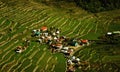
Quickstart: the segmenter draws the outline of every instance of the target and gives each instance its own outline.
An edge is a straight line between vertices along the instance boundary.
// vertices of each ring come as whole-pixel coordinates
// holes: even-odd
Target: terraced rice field
[[[79,20],[77,20],[71,17],[69,18],[63,16],[57,15],[51,12],[48,12],[51,10],[48,8],[42,8],[34,9],[34,7],[30,6],[26,8],[22,8],[21,6],[15,7],[9,7],[5,4],[1,2],[0,3],[0,46],[0,72],[65,72],[66,70],[66,59],[65,59],[63,54],[55,53],[57,54],[52,54],[51,52],[46,45],[41,45],[33,41],[34,42],[31,41],[30,45],[26,51],[20,54],[16,53],[14,51],[18,45],[24,45],[24,41],[25,39],[29,39],[32,40],[31,35],[30,37],[32,29],[37,29],[41,27],[41,26],[56,27],[60,29],[61,29],[62,33],[61,35],[65,35],[69,37],[83,38],[93,40],[97,39],[98,35],[99,37],[101,33],[107,32],[109,26],[111,22],[111,19],[100,19],[105,16],[102,16],[98,18],[93,15],[87,16],[86,18],[82,18]],[[78,55],[75,55],[81,58],[82,57],[82,60],[91,60],[91,62],[95,61],[97,62],[99,60],[95,52],[94,51],[91,55],[88,48],[84,50],[80,51]],[[82,71],[80,70],[78,70],[78,72]],[[96,58],[95,60],[94,58],[95,56]],[[83,56],[79,56],[80,55],[81,55]]]

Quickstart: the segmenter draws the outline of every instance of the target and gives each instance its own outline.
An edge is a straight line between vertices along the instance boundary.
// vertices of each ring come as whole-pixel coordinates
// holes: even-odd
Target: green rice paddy
[[[120,21],[119,20],[115,20],[116,17],[120,16],[118,13],[120,10],[110,11],[109,12],[97,13],[98,17],[95,17],[94,14],[89,14],[84,17],[82,16],[77,19],[71,16],[68,17],[63,15],[59,14],[59,11],[57,14],[57,9],[52,9],[49,7],[41,7],[40,9],[39,5],[31,1],[30,6],[29,4],[25,6],[24,7],[20,5],[16,6],[9,6],[1,1],[0,2],[0,72],[65,72],[66,70],[66,59],[63,54],[59,53],[52,54],[52,53],[47,45],[42,45],[38,43],[34,42],[34,38],[31,38],[31,31],[34,29],[38,29],[42,26],[46,26],[51,27],[53,26],[58,28],[62,31],[61,35],[66,35],[64,36],[79,38],[93,40],[97,40],[99,36],[100,36],[107,32],[108,31],[120,30]],[[84,47],[75,53],[74,55],[78,57],[83,61],[87,61],[90,63],[84,68],[79,68],[75,71],[78,72],[106,72],[119,72],[120,70],[120,52],[119,45],[117,46],[97,45],[96,44],[84,48]],[[26,39],[30,39],[31,41],[30,45],[27,49],[27,50],[20,54],[16,53],[15,52],[16,47],[20,45],[24,45],[24,40]],[[113,13],[116,15],[111,15]],[[84,11],[82,11],[83,13],[84,15]],[[107,13],[108,15],[105,14]]]

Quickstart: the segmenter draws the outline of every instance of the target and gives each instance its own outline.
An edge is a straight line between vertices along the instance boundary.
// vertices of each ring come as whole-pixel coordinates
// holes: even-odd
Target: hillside
[[[103,35],[109,31],[111,32],[120,30],[120,11],[119,9],[101,12],[95,13],[88,12],[88,11],[76,6],[76,4],[72,2],[65,2],[63,1],[58,5],[55,3],[46,4],[42,2],[36,2],[39,0],[19,0],[21,1],[15,0],[10,0],[12,1],[6,0],[0,0],[0,72],[66,72],[66,66],[67,68],[66,62],[67,60],[62,53],[51,53],[50,49],[49,49],[48,45],[36,43],[34,38],[31,37],[31,31],[35,29],[39,29],[43,26],[60,28],[59,29],[61,30],[61,35],[66,36],[71,38],[75,38],[86,39],[94,41],[98,40],[98,36],[99,37]],[[81,69],[82,68],[77,68],[76,72],[85,72],[83,71],[90,72],[94,72],[119,72],[120,70],[120,61],[119,63],[120,57],[120,52],[119,46],[120,44],[116,45],[104,44],[99,44],[95,43],[89,46],[85,47],[84,47],[76,52],[74,55],[78,57],[83,61],[85,61],[89,62],[89,65],[87,65]],[[31,42],[28,48],[25,52],[19,54],[15,52],[16,47],[20,45],[23,46],[25,42],[29,38]]]
[[[74,1],[76,4],[77,5],[90,12],[96,13],[97,12],[105,11],[112,10],[120,9],[120,4],[119,6],[120,2],[119,0],[74,0]]]
[[[119,6],[120,2],[119,0],[35,0],[33,1],[40,2],[41,2],[47,5],[54,5],[58,7],[61,7],[61,4],[66,4],[63,2],[69,3],[73,3],[77,6],[82,8],[88,11],[89,12],[95,13],[105,11],[113,10],[120,9],[120,4]]]

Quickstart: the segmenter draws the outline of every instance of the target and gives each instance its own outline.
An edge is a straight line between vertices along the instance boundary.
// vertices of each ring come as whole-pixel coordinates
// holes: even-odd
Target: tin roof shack
[[[25,47],[19,46],[18,46],[15,51],[18,53],[21,53],[27,49],[27,47],[23,46]]]
[[[96,43],[99,44],[119,44],[120,42],[120,31],[115,31],[111,32],[108,32],[105,34],[97,38],[100,40],[96,40]]]
[[[67,60],[67,64],[68,68],[67,67],[68,72],[74,72],[76,67],[77,69],[80,65],[80,59],[74,56],[72,56],[68,58],[70,59]],[[72,69],[71,67],[72,65]],[[74,71],[73,69],[74,67]]]
[[[79,46],[78,41],[77,43],[77,39],[71,38],[66,41],[68,41],[68,45],[76,47]]]
[[[113,31],[113,35],[120,36],[120,31]]]
[[[75,72],[75,67],[72,65],[67,67],[67,71],[65,72]]]
[[[60,51],[63,47],[63,45],[59,43],[55,45],[58,51]]]
[[[112,43],[117,44],[119,44],[120,42],[120,31],[113,31],[113,37],[111,39]]]
[[[120,31],[114,31],[112,32],[107,32],[105,35],[101,36],[100,40],[101,40],[102,43],[113,44],[118,44],[120,41],[119,42],[120,36]]]
[[[120,36],[120,31],[115,31],[111,32],[108,32],[104,35],[107,36]]]
[[[106,36],[107,35],[110,36],[114,33],[110,32],[107,32]]]
[[[45,26],[43,26],[39,29],[42,31],[43,31],[43,32],[48,30],[49,29]]]
[[[69,42],[70,47],[71,46],[76,46],[74,47],[78,46],[78,43],[76,41],[73,41]]]
[[[86,39],[81,39],[81,43],[84,47],[85,43],[88,47],[89,44],[89,41]]]
[[[40,36],[40,30],[38,29],[39,30],[33,30],[32,32],[32,36],[31,34],[32,37],[36,36]]]
[[[52,50],[52,52],[57,52],[55,51],[59,52],[60,52],[60,51],[63,47],[63,45],[59,43],[55,43],[57,44],[52,44],[50,45]]]
[[[74,49],[67,47],[63,47],[61,50],[61,52],[65,54],[66,57],[70,56],[74,50]]]
[[[22,46],[18,46],[15,51],[15,52],[20,53],[24,52],[23,51],[22,48]]]

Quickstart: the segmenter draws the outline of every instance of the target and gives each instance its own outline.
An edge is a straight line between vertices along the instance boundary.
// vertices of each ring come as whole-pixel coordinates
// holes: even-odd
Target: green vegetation
[[[89,67],[89,68],[85,70],[88,71],[88,72],[91,71],[96,71],[94,72],[99,71],[108,72],[115,71],[119,71],[120,64],[119,59],[120,61],[120,52],[118,51],[119,49],[119,45],[115,45],[101,44],[96,44],[86,47],[79,51],[74,54],[82,59],[81,60],[85,61],[83,60],[90,62],[85,68]],[[84,70],[86,69],[82,69]]]
[[[119,9],[120,7],[119,8],[120,1],[118,0],[74,0],[77,5],[80,6],[86,10],[91,11],[89,12],[94,12],[94,13],[108,10]]]
[[[34,0],[37,2],[41,2],[47,5],[53,5],[58,7],[61,8],[62,4],[66,3],[64,2],[70,3],[74,3],[78,6],[81,7],[86,10],[93,13],[97,13],[98,12],[111,10],[120,9],[120,5],[119,7],[120,1],[118,0]],[[71,8],[70,11],[72,12]]]
[[[58,53],[52,54],[48,47],[48,46],[39,44],[34,41],[35,39],[30,37],[32,29],[38,29],[42,26],[46,26],[51,27],[53,26],[58,28],[62,30],[62,35],[67,35],[65,36],[72,37],[92,40],[94,41],[98,40],[98,37],[102,36],[109,31],[116,31],[120,30],[120,10],[118,9],[110,11],[106,11],[106,10],[110,10],[109,8],[114,4],[116,5],[111,9],[119,8],[118,4],[116,3],[120,3],[118,1],[114,2],[113,0],[110,0],[110,4],[108,6],[108,3],[105,9],[103,5],[100,4],[103,2],[99,0],[99,5],[97,6],[93,5],[98,3],[96,2],[90,3],[93,1],[87,2],[89,3],[82,7],[85,7],[88,11],[92,10],[92,12],[98,12],[100,13],[90,13],[82,9],[75,6],[75,3],[62,1],[59,5],[55,4],[59,6],[51,6],[48,2],[48,6],[40,2],[40,0],[27,0],[29,1],[19,0],[21,1],[15,0],[10,1],[8,0],[0,0],[0,72],[20,72],[18,71],[25,72],[65,72],[66,70],[66,60],[63,55],[63,54]],[[109,44],[100,43],[95,43],[91,45],[83,48],[82,48],[74,54],[74,55],[78,57],[83,61],[87,61],[88,63],[87,65],[77,69],[76,72],[85,72],[83,71],[90,72],[116,72],[120,71],[120,52],[119,46],[120,48],[120,43],[111,45]],[[27,49],[27,50],[20,54],[15,53],[15,50],[17,46],[23,46],[26,39],[30,39],[31,41],[30,45]],[[92,9],[93,6],[97,7],[101,8],[99,8]],[[85,5],[86,1],[81,4]],[[75,0],[78,1],[84,1],[82,0]],[[99,11],[103,11],[104,9],[104,12],[99,12]],[[111,4],[112,2],[113,1],[113,4]],[[60,0],[55,0],[58,1]],[[103,7],[102,9],[101,6]]]

